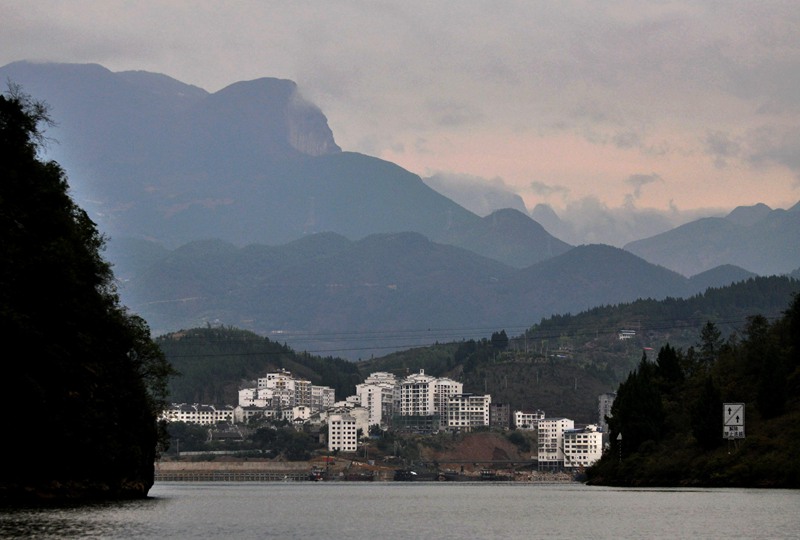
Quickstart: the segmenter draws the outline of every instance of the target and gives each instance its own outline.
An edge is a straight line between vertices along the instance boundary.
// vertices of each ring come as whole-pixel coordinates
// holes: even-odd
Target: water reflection
[[[0,537],[5,538],[106,538],[124,538],[126,530],[130,531],[131,523],[128,518],[137,514],[147,513],[151,509],[164,502],[154,498],[144,500],[82,503],[69,502],[58,504],[31,505],[14,507],[3,507],[0,522]]]
[[[638,489],[594,488],[581,485],[535,485],[524,483],[343,483],[234,483],[215,482],[209,483],[161,483],[155,485],[148,500],[52,507],[3,508],[0,518],[0,538],[100,538],[107,539],[166,538],[225,538],[375,539],[435,538],[442,540],[472,537],[503,538],[750,538],[800,538],[800,525],[795,514],[800,505],[800,492],[791,490],[697,489]]]

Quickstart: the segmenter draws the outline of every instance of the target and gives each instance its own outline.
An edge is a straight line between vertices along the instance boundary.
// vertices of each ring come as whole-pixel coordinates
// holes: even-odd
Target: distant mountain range
[[[421,178],[388,161],[340,150],[321,110],[304,99],[294,82],[268,78],[235,83],[213,94],[163,75],[143,72],[112,72],[98,65],[16,63],[0,68],[0,77],[21,85],[24,92],[49,103],[56,126],[46,133],[55,139],[46,151],[67,170],[74,197],[110,238],[107,255],[119,280],[123,302],[145,317],[156,333],[220,322],[274,337],[279,331],[294,348],[333,351],[361,358],[393,347],[488,334],[494,330],[528,327],[542,317],[643,298],[681,297],[760,273],[785,273],[800,268],[798,207],[779,212],[760,205],[736,210],[724,218],[707,218],[626,246],[629,251],[600,245],[571,246],[555,237],[518,208],[497,210],[482,218],[429,187]],[[542,206],[536,214],[556,225],[557,217]]]
[[[0,68],[0,77],[20,84],[27,93],[50,104],[57,128],[48,133],[60,142],[50,145],[51,154],[67,169],[78,201],[109,235],[152,239],[173,247],[195,240],[214,237],[241,245],[250,243],[281,244],[315,232],[334,231],[354,239],[380,232],[416,231],[433,238],[450,227],[481,219],[425,185],[419,177],[391,163],[360,154],[340,151],[320,109],[304,100],[292,81],[267,78],[236,83],[212,94],[162,75],[139,72],[114,73],[98,65],[38,64],[19,62]]]
[[[378,234],[354,242],[333,233],[319,233],[279,247],[256,245],[240,247],[220,241],[198,241],[166,252],[137,240],[126,247],[127,253],[143,252],[133,258],[150,263],[131,276],[120,275],[129,306],[148,320],[156,333],[211,324],[234,325],[290,344],[296,349],[357,359],[431,342],[484,337],[495,330],[506,329],[514,336],[544,317],[645,298],[683,297],[754,276],[738,268],[727,267],[689,279],[667,269],[649,263],[621,249],[599,245],[580,246],[520,270],[462,248],[432,242],[418,233]]]
[[[686,275],[693,275],[721,265],[732,264],[762,275],[777,275],[786,274],[800,268],[800,202],[787,210],[779,209],[774,210],[763,204],[736,208],[725,217],[700,219],[686,224],[664,233],[626,244],[625,249],[649,261],[666,267]]]
[[[391,163],[360,154],[340,151],[320,109],[304,100],[292,81],[267,78],[233,84],[213,94],[162,75],[143,72],[114,73],[98,65],[16,63],[0,68],[0,77],[21,84],[25,92],[50,104],[57,125],[50,134],[58,141],[48,149],[69,173],[75,197],[114,241],[127,237],[154,240],[171,248],[200,239],[217,238],[239,245],[254,243],[278,245],[319,232],[335,232],[355,240],[374,233],[417,232],[435,240],[462,246],[512,265],[523,266],[568,249],[568,245],[547,234],[541,226],[521,212],[485,220],[428,187],[419,177]]]

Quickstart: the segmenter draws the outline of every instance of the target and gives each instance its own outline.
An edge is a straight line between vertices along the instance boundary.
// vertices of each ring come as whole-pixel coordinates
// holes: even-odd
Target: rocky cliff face
[[[341,152],[341,148],[335,143],[332,131],[329,127],[325,116],[317,107],[306,101],[295,90],[289,102],[287,109],[288,139],[292,147],[305,154],[312,156],[319,156]]]

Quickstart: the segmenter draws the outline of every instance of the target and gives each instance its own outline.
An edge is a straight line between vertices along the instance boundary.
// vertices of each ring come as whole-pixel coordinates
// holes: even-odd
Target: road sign
[[[730,439],[741,439],[745,438],[745,432],[744,428],[745,422],[745,408],[743,403],[725,403],[723,406],[723,437]]]

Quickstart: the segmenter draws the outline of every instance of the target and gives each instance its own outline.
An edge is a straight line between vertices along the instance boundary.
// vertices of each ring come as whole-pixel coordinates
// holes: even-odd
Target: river
[[[383,539],[434,538],[438,540],[472,538],[631,539],[635,538],[772,539],[800,537],[800,491],[740,489],[626,489],[585,486],[581,484],[481,483],[322,482],[228,483],[157,482],[146,500],[51,508],[3,508],[0,517],[0,538],[196,539]]]

